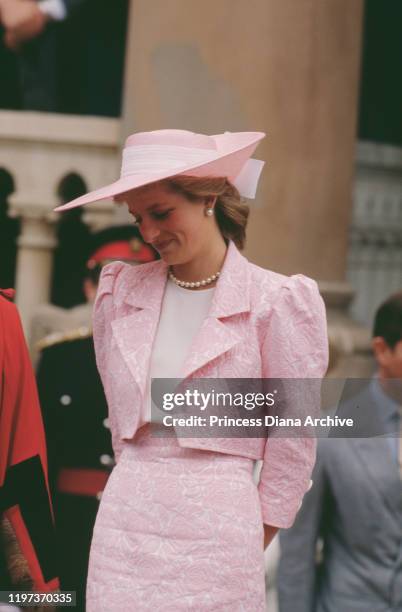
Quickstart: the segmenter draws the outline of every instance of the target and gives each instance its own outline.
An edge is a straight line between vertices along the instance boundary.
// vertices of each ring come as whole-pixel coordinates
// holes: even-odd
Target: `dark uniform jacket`
[[[51,336],[49,341],[44,340],[38,366],[37,379],[46,433],[49,462],[49,479],[54,501],[57,536],[58,540],[61,583],[63,589],[77,591],[77,610],[84,609],[85,586],[91,537],[100,498],[111,469],[114,464],[107,415],[107,406],[96,366],[92,336],[84,327],[77,331]]]

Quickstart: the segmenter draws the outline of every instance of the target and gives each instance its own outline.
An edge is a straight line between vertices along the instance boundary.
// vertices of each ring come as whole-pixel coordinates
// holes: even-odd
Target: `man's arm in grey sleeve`
[[[322,531],[322,526],[324,515],[324,510],[328,488],[325,476],[324,459],[325,444],[326,440],[318,440],[317,459],[312,477],[313,485],[304,497],[301,508],[292,527],[280,532],[280,544],[281,552],[277,576],[277,581],[279,608],[279,612],[315,612],[315,604],[317,569],[316,559],[317,543]]]

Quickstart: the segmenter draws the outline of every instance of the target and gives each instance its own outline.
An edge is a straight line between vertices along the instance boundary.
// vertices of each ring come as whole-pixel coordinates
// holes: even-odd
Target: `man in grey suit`
[[[378,368],[376,376],[352,399],[347,400],[342,409],[346,411],[364,407],[370,415],[371,425],[378,418],[378,437],[324,438],[318,441],[317,461],[313,475],[314,485],[306,495],[295,523],[291,529],[282,531],[280,536],[281,554],[278,571],[279,612],[402,612],[402,487],[398,433],[401,429],[401,416],[402,396],[400,389],[402,374],[402,292],[392,296],[379,307],[375,319],[372,345]]]

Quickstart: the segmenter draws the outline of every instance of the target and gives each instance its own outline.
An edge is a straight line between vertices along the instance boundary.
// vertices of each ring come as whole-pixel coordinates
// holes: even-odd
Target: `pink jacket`
[[[322,378],[327,370],[328,348],[325,308],[314,281],[302,275],[287,277],[251,264],[231,241],[208,314],[195,339],[182,371],[182,378]],[[140,408],[143,404],[152,346],[157,328],[167,276],[167,264],[161,260],[134,267],[117,261],[103,268],[94,309],[94,338],[97,362],[108,402],[113,444],[117,462],[125,440],[131,440],[138,429]],[[283,529],[292,525],[304,493],[308,490],[315,459],[315,438],[188,438],[182,437],[177,439],[181,446],[215,451],[263,460],[259,488],[263,522]]]

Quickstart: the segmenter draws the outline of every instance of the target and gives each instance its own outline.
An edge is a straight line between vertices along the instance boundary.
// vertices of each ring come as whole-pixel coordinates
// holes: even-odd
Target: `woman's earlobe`
[[[217,199],[217,196],[212,196],[205,198],[205,202],[206,206],[204,211],[206,216],[211,216],[213,215],[215,211],[215,207]]]

